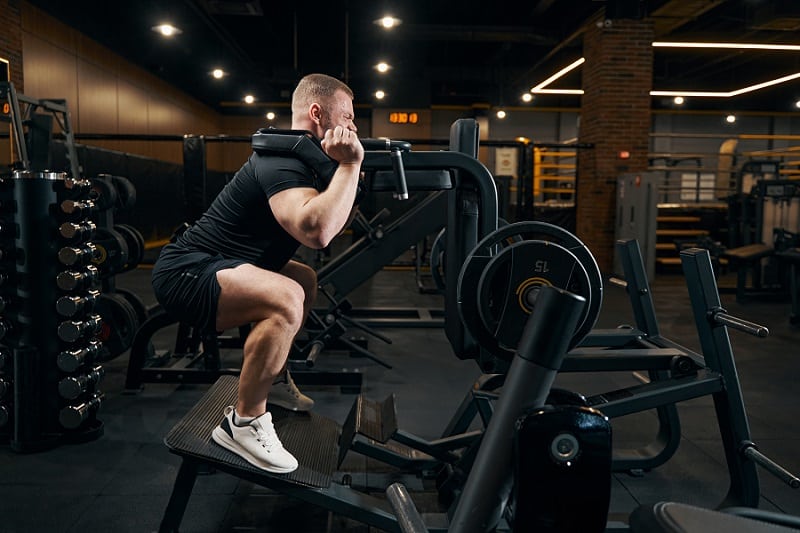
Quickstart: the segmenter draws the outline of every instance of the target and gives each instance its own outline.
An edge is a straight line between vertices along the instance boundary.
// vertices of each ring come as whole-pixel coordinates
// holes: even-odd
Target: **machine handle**
[[[405,174],[401,151],[393,149],[390,153],[393,168],[396,180],[396,189],[393,195],[394,198],[400,200],[407,200],[409,197],[407,186],[407,182]]]
[[[385,493],[392,509],[397,519],[401,533],[427,533],[428,530],[409,493],[404,485],[396,482],[387,487]]]
[[[727,314],[724,310],[718,309],[710,311],[710,318],[714,324],[723,325],[751,335],[763,338],[769,336],[769,331],[767,327]]]
[[[750,443],[743,448],[743,454],[748,458],[787,484],[794,489],[800,488],[800,479],[796,476],[763,454],[756,448],[754,444]]]
[[[318,355],[320,354],[324,347],[324,343],[320,340],[314,340],[311,344],[308,354],[305,360],[306,367],[313,368]]]
[[[409,142],[405,141],[392,140],[387,138],[362,138],[360,140],[365,151],[411,151],[411,145]]]

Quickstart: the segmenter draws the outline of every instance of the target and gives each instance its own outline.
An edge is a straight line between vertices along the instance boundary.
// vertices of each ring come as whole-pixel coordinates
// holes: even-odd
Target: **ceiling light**
[[[795,107],[800,108],[800,100],[799,100],[795,102]]]
[[[684,104],[685,100],[683,96],[675,96],[673,100],[674,104],[679,105],[680,105]]]
[[[716,97],[727,98],[755,91],[764,88],[776,85],[800,78],[800,72],[796,72],[782,77],[734,90],[725,92],[721,91],[673,91],[651,90],[650,96],[685,97]],[[585,60],[582,58],[569,65],[539,84],[530,89],[530,92],[536,94],[567,94],[581,95],[585,92],[579,89],[545,89],[546,86],[582,64]],[[727,44],[725,43],[707,43],[710,44]]]
[[[374,21],[374,23],[384,28],[384,29],[389,30],[401,24],[402,20],[398,18],[388,15]]]
[[[505,111],[501,109],[496,112],[496,115],[498,119],[502,119],[506,118],[507,115]]]
[[[162,34],[162,35],[166,37],[170,37],[181,34],[183,31],[169,23],[164,23],[159,25],[158,25],[151,28],[152,30]]]
[[[732,114],[728,114],[725,119],[727,123],[732,124],[736,122],[736,116]]]
[[[522,94],[521,99],[525,102],[527,103],[532,101],[533,99],[533,95],[529,92],[525,92],[527,93]]]
[[[386,73],[391,68],[389,64],[385,62],[382,61],[375,65],[375,67],[374,67],[378,72],[382,73]]]
[[[581,57],[581,58],[575,61],[569,65],[565,67],[542,82],[532,88],[531,88],[530,92],[533,93],[541,92],[541,88],[542,89],[556,80],[562,77],[579,66],[585,62],[585,58]]]
[[[385,98],[386,94],[383,90],[377,90],[374,94],[376,99],[381,100]]]
[[[276,118],[276,114],[275,113],[270,111],[271,112],[267,112],[265,116],[266,119],[271,121],[275,119]]]
[[[708,97],[718,97],[727,98],[755,91],[767,87],[772,86],[796,79],[800,78],[800,72],[792,74],[757,84],[756,84],[731,91],[723,92],[699,91],[651,91],[650,94],[654,96],[685,96]]]
[[[212,71],[211,75],[216,79],[220,79],[224,77],[225,76],[225,72],[221,69],[220,68],[216,68]]]
[[[652,47],[679,48],[699,48],[722,49],[750,49],[765,50],[788,51],[800,51],[800,45],[780,44],[748,43],[703,42],[653,42]]]
[[[584,91],[581,89],[541,89],[533,90],[530,91],[536,94],[551,94],[574,95],[583,95]]]
[[[253,95],[249,94],[246,94],[243,99],[245,103],[250,104],[251,104],[255,101],[255,97]]]

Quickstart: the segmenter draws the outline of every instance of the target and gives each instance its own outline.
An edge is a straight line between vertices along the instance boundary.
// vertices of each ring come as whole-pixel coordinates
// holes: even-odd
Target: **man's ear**
[[[320,126],[322,111],[321,106],[317,103],[312,103],[309,108],[309,117],[311,121]]]

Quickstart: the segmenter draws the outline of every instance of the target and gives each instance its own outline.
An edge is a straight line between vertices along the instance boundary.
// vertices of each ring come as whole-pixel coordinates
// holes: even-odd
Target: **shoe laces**
[[[255,422],[250,425],[250,430],[262,447],[269,450],[273,448],[282,446],[274,429],[271,423],[266,428],[263,426],[261,421]]]
[[[284,385],[287,392],[296,398],[300,398],[301,394],[293,379],[288,371],[286,371],[282,379],[276,384],[280,385]]]

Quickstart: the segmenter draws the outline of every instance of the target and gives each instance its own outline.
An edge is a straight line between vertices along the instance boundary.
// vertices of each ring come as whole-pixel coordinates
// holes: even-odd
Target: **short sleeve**
[[[300,161],[293,158],[262,155],[254,152],[251,156],[251,161],[255,177],[260,186],[268,198],[277,193],[287,189],[299,187],[317,189],[317,181],[313,171],[306,165]]]

